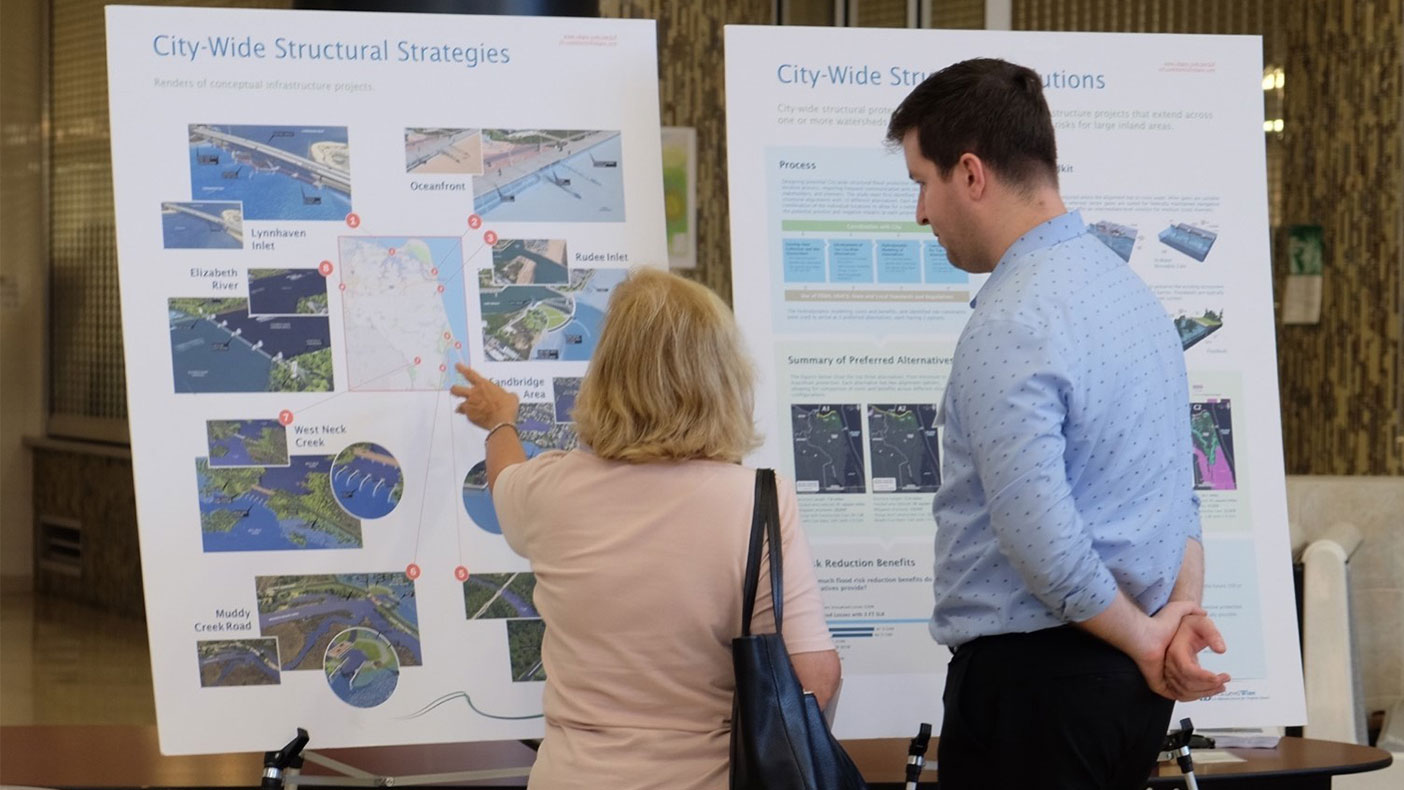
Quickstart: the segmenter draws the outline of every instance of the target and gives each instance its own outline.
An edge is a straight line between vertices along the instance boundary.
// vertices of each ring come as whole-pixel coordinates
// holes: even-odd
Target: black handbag
[[[730,787],[734,790],[866,790],[866,785],[855,765],[831,733],[814,695],[804,692],[795,673],[782,637],[782,560],[776,483],[773,470],[759,469],[756,474],[754,505],[743,592],[742,635],[732,640],[736,686],[732,713]],[[751,626],[759,580],[762,544],[769,541],[771,594],[776,628],[773,634],[751,634]]]

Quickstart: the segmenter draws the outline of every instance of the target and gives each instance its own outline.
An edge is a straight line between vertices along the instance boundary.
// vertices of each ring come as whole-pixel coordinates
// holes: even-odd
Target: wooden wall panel
[[[1404,366],[1404,304],[1400,304],[1404,264],[1404,164],[1401,160],[1404,23],[1404,5],[1397,0],[1322,0],[1317,2],[1285,4],[1284,188],[1281,225],[1307,224],[1323,226],[1326,250],[1324,292],[1320,325],[1279,327],[1279,363],[1288,473],[1329,474],[1404,474],[1400,389]],[[1285,268],[1286,238],[1280,237],[1275,258],[1280,277]]]
[[[601,0],[601,16],[656,19],[658,23],[661,119],[664,126],[695,126],[698,138],[697,191],[698,267],[686,275],[716,290],[729,304],[731,300],[730,247],[727,189],[723,41],[724,24],[771,24],[775,5],[767,0],[716,0],[712,2],[671,2],[667,0]]]
[[[80,575],[76,577],[47,568],[40,555],[35,557],[35,592],[45,595],[79,602],[101,609],[143,619],[144,601],[131,460],[114,451],[103,454],[38,447],[33,450],[33,499],[37,533],[39,521],[53,518],[77,525],[81,535]],[[42,534],[34,535],[38,554],[42,554]]]

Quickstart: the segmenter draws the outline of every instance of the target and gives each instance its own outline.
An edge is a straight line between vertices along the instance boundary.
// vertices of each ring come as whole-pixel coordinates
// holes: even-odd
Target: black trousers
[[[950,665],[944,696],[944,720],[938,748],[938,775],[940,790],[1051,788],[1084,788],[1102,790],[1143,790],[1167,730],[1174,703],[1152,692],[1129,656],[1071,625],[1025,634],[1010,634],[979,638],[958,648]]]

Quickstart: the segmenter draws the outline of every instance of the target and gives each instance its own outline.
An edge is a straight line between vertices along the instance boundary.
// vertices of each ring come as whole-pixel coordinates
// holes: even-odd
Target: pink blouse
[[[541,654],[547,676],[543,701],[547,733],[531,775],[530,786],[539,790],[656,788],[724,790],[728,785],[729,735],[734,679],[729,644],[740,633],[741,593],[754,490],[754,469],[711,461],[632,464],[603,460],[584,450],[549,452],[501,472],[492,495],[505,538],[513,550],[530,561],[536,577],[535,605],[547,625]],[[785,586],[784,640],[791,654],[834,649],[825,622],[808,543],[799,525],[793,483],[782,478],[778,483]],[[765,562],[753,627],[760,634],[774,630]]]

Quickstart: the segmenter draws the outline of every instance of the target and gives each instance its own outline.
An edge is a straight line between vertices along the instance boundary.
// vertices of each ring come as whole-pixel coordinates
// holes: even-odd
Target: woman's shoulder
[[[513,479],[513,483],[535,481],[542,477],[558,473],[570,464],[568,459],[575,451],[555,450],[550,450],[536,455],[523,462],[509,466],[503,470],[501,480],[508,478]]]

